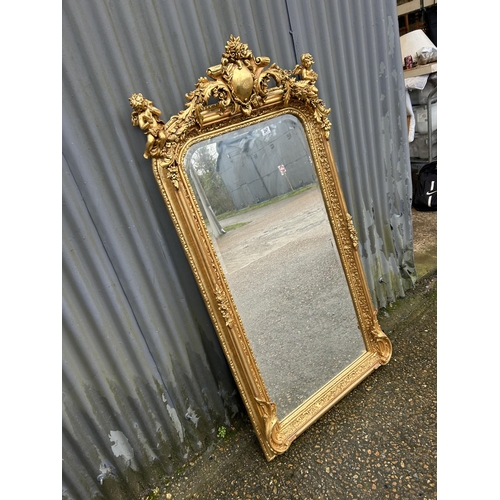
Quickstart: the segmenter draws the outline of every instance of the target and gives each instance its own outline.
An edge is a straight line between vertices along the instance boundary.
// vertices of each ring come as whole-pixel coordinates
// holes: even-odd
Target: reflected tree
[[[213,212],[218,215],[235,210],[235,207],[229,192],[217,170],[217,162],[218,154],[214,145],[200,148],[193,154],[191,161],[193,168],[197,175],[203,189],[208,199]]]

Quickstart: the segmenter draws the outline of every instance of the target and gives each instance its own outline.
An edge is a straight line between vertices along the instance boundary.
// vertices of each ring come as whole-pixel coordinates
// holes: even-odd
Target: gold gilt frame
[[[389,361],[392,351],[391,343],[379,326],[358,253],[358,241],[352,220],[347,210],[328,140],[331,124],[327,117],[330,112],[319,98],[315,83],[318,75],[312,70],[313,59],[309,54],[303,54],[300,65],[291,70],[282,69],[265,57],[254,57],[246,44],[232,36],[226,45],[220,64],[209,68],[206,77],[199,78],[194,90],[187,95],[186,108],[165,123],[160,119],[161,111],[141,94],[133,94],[129,100],[132,109],[132,124],[142,129],[147,136],[144,157],[152,159],[152,169],[166,206],[174,224],[222,346],[224,352],[266,458],[270,460],[287,450],[291,442],[374,370]],[[362,355],[280,421],[277,416],[275,403],[271,401],[222,268],[183,165],[185,154],[191,146],[205,139],[286,113],[296,115],[304,127],[329,220],[349,288],[366,349]],[[275,86],[268,85],[272,79]]]

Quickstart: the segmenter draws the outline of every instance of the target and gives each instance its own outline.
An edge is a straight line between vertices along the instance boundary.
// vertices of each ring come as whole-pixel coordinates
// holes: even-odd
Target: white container
[[[423,105],[427,103],[430,94],[436,87],[435,83],[428,81],[426,85],[422,90],[414,89],[410,89],[409,91],[412,105],[415,106]]]
[[[417,62],[417,52],[421,49],[425,47],[431,47],[437,49],[437,48],[425,34],[422,29],[413,31],[401,36],[400,40],[402,63],[404,66],[404,59],[406,56],[411,55],[414,61]]]
[[[424,134],[428,134],[428,127],[427,106],[414,106],[413,110],[415,117],[415,129],[417,133]],[[437,102],[431,105],[431,112],[432,130],[433,132],[437,130]]]

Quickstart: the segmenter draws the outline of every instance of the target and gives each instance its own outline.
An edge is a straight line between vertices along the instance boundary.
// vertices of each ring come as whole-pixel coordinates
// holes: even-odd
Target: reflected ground
[[[256,208],[220,221],[224,228],[236,227],[214,241],[238,310],[270,396],[277,406],[278,416],[281,420],[361,355],[365,350],[354,309],[319,189],[317,184],[293,196],[260,208]]]

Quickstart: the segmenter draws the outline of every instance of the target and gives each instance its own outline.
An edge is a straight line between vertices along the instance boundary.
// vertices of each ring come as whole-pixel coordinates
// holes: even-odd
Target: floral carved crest
[[[160,167],[167,169],[169,177],[176,188],[178,187],[177,147],[192,128],[204,126],[204,116],[215,106],[209,102],[215,100],[220,116],[224,113],[250,115],[260,108],[278,101],[287,106],[291,99],[302,101],[313,109],[315,118],[321,125],[327,139],[331,126],[327,116],[330,111],[318,97],[318,90],[315,85],[318,77],[312,68],[314,62],[311,54],[302,54],[301,64],[297,64],[293,70],[283,70],[274,63],[269,66],[270,61],[269,57],[254,57],[251,50],[239,38],[232,35],[227,43],[220,64],[207,69],[207,77],[201,77],[195,85],[195,89],[186,95],[187,100],[186,108],[165,123],[160,119],[161,111],[149,100],[139,93],[135,93],[128,99],[133,110],[131,118],[133,126],[138,126],[146,134],[146,145],[143,157],[158,159]],[[269,88],[271,77],[275,82],[276,86]]]

